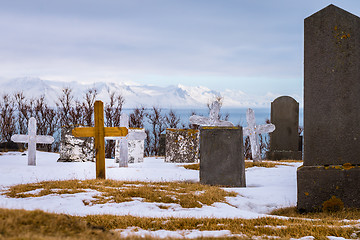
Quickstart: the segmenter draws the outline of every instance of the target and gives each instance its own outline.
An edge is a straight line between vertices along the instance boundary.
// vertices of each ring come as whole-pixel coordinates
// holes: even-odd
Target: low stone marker
[[[297,208],[301,211],[319,211],[328,204],[339,208],[341,204],[346,208],[360,208],[360,100],[359,96],[360,90],[360,18],[334,5],[330,5],[305,19],[304,24],[304,165],[297,170]]]
[[[143,159],[143,157],[144,151],[143,153],[144,146],[143,142],[146,137],[146,133],[145,133],[144,129],[138,128],[129,128],[129,116],[126,114],[121,114],[120,123],[120,127],[125,127],[129,130],[127,135],[123,137],[116,137],[108,138],[106,139],[116,140],[115,149],[115,161],[119,163],[119,167],[128,167],[128,163],[131,162],[131,157],[132,155],[133,157],[133,161],[135,161],[135,158],[139,160],[139,156],[134,156],[138,151],[140,156],[141,154]],[[142,141],[142,154],[141,152],[141,143],[138,145],[134,145],[137,143],[133,141]],[[132,147],[129,151],[129,145],[134,147],[136,149],[134,153],[134,151]]]
[[[271,123],[275,124],[276,128],[270,135],[270,147],[269,152],[267,158],[270,160],[280,160],[285,159],[302,160],[302,153],[303,152],[299,151],[301,142],[299,140],[299,134],[298,130],[299,124],[299,104],[294,98],[287,96],[282,96],[275,99],[271,104]]]
[[[36,123],[36,119],[32,116],[29,120],[28,127],[28,135],[26,135],[16,134],[11,137],[11,140],[14,142],[24,143],[28,143],[28,165],[36,166],[36,144],[38,143],[45,144],[49,144],[53,143],[54,139],[52,136],[38,135],[36,135],[37,127]]]
[[[200,160],[198,159],[199,151],[199,131],[191,129],[175,129],[168,128],[166,131],[166,143],[165,152],[166,150],[165,158],[165,162],[178,163],[196,163]]]
[[[105,168],[105,137],[118,136],[126,136],[128,133],[128,129],[125,127],[104,127],[104,115],[103,102],[97,100],[94,105],[94,115],[95,127],[90,127],[75,128],[71,131],[75,137],[94,137],[94,150],[96,154],[96,177],[102,179],[106,179]]]
[[[209,117],[206,117],[194,115],[189,118],[189,122],[192,124],[202,126],[233,126],[233,123],[232,123],[228,121],[219,120],[219,114],[221,106],[220,102],[219,101],[215,101],[211,104],[210,108],[210,112]]]
[[[246,117],[248,125],[247,127],[243,128],[243,132],[244,136],[249,136],[250,140],[252,156],[254,162],[258,162],[261,161],[259,138],[258,134],[263,134],[272,132],[276,129],[274,124],[256,125],[256,121],[254,111],[250,108],[247,110]]]
[[[92,138],[79,137],[79,138],[72,136],[72,130],[76,127],[70,126],[64,126],[61,128],[60,151],[60,157],[57,162],[86,162],[90,161],[93,162],[95,161],[93,148],[94,142]]]
[[[204,184],[237,187],[246,187],[245,176],[245,171],[244,152],[242,129],[241,127],[202,127],[200,130],[200,152],[201,150],[200,159],[200,183]]]
[[[144,141],[146,138],[146,136],[145,129],[141,128],[137,129],[131,128],[129,128],[129,135],[131,136],[133,132],[137,134],[139,134],[140,137],[136,139],[130,140],[128,140],[128,163],[140,163],[144,161]]]

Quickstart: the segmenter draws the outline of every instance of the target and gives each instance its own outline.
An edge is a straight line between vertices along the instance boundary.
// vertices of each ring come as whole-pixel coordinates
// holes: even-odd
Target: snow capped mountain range
[[[69,87],[77,99],[82,100],[85,92],[88,88],[93,88],[97,89],[98,93],[97,99],[107,102],[109,100],[108,93],[114,91],[121,94],[125,99],[125,108],[131,108],[139,106],[150,107],[155,106],[163,108],[203,108],[217,96],[221,96],[224,98],[223,107],[269,107],[271,102],[278,96],[274,94],[269,93],[263,96],[251,96],[241,91],[228,89],[221,92],[212,90],[203,86],[191,87],[178,84],[164,87],[149,85],[143,85],[132,83],[116,82],[118,83],[100,82],[88,84],[84,84],[77,82],[66,82],[43,80],[39,78],[18,78],[7,81],[0,82],[0,94],[12,94],[19,91],[23,91],[26,97],[30,98],[37,97],[44,95],[49,105],[54,106],[64,87]]]

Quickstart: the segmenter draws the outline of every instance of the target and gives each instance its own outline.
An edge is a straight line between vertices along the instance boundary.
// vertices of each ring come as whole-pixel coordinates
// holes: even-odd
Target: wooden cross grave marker
[[[28,143],[28,165],[36,166],[36,145],[37,143],[46,144],[51,144],[54,140],[55,139],[51,136],[41,135],[36,135],[37,130],[36,119],[32,116],[29,120],[28,125],[28,135],[16,134],[11,137],[11,140],[14,142],[24,143]]]
[[[210,112],[209,117],[206,117],[194,115],[189,118],[189,121],[191,124],[203,126],[234,126],[231,122],[222,120],[219,119],[219,114],[221,106],[220,102],[216,100],[216,101],[213,102],[210,107]]]
[[[76,137],[94,137],[94,148],[96,155],[96,178],[106,179],[105,172],[105,137],[126,136],[128,133],[128,129],[125,127],[104,127],[104,110],[102,101],[96,101],[94,105],[94,115],[95,127],[88,127],[74,128],[71,133]]]
[[[256,125],[255,115],[253,109],[249,108],[247,111],[246,116],[248,126],[243,128],[243,135],[245,136],[249,136],[250,140],[251,150],[252,154],[253,162],[261,162],[260,148],[259,139],[258,135],[260,134],[273,132],[275,129],[275,125],[270,123],[271,124],[260,125]]]

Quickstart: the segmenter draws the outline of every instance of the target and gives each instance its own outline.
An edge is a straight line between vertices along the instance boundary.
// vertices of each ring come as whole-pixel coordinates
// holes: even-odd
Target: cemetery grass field
[[[143,163],[133,164],[126,168],[119,168],[112,158],[106,160],[108,180],[94,180],[95,173],[94,162],[78,163],[57,163],[59,154],[42,152],[38,152],[37,166],[27,167],[27,157],[17,152],[4,153],[0,158],[0,176],[2,184],[0,195],[0,239],[148,239],[170,239],[181,238],[204,239],[273,239],[300,239],[309,235],[317,239],[329,239],[325,236],[342,237],[339,239],[355,239],[360,237],[360,211],[347,209],[336,212],[301,214],[296,212],[294,207],[283,208],[296,205],[294,187],[296,170],[302,163],[297,161],[264,161],[259,165],[247,160],[247,188],[226,188],[199,184],[199,171],[183,168],[192,164],[165,163],[163,158],[146,158]]]
[[[154,202],[164,204],[157,207],[166,209],[170,207],[165,204],[177,203],[184,208],[200,208],[204,205],[211,205],[216,202],[226,202],[225,197],[233,197],[238,194],[234,192],[229,192],[214,186],[204,185],[197,183],[175,182],[128,182],[112,180],[95,180],[83,180],[49,181],[11,186],[4,194],[9,197],[14,198],[29,198],[40,197],[52,194],[73,194],[92,190],[98,193],[92,197],[94,200],[88,201],[84,201],[84,205],[103,204],[111,202],[118,203],[132,201],[136,198],[140,198],[145,202]]]
[[[326,213],[299,215],[299,217],[283,218],[268,217],[255,219],[195,218],[148,218],[129,216],[95,215],[89,215],[84,217],[80,217],[62,214],[47,213],[39,210],[32,211],[18,210],[0,209],[0,239],[124,239],[125,236],[129,239],[140,239],[140,237],[135,235],[130,236],[122,235],[116,229],[131,229],[133,232],[145,230],[156,231],[162,231],[166,230],[171,231],[222,231],[229,231],[228,238],[239,239],[248,239],[256,235],[262,239],[271,239],[271,237],[279,237],[276,239],[282,239],[299,238],[305,236],[312,236],[316,239],[328,239],[323,236],[341,236],[347,238],[357,238],[356,232],[359,233],[359,225],[358,221],[349,221],[339,220],[344,216],[348,216],[352,215],[354,219],[359,219],[360,215],[359,211],[344,210],[338,213],[333,216],[333,213]],[[145,234],[146,239],[157,239]],[[200,239],[207,239],[203,237]]]
[[[295,207],[275,210],[269,214],[275,217],[265,217],[253,219],[209,218],[155,218],[130,216],[98,215],[89,215],[82,217],[60,214],[47,213],[39,210],[32,211],[0,209],[0,239],[113,239],[136,239],[140,236],[125,236],[116,229],[130,229],[134,232],[146,230],[147,231],[229,231],[229,238],[247,239],[253,236],[259,236],[262,240],[277,236],[281,239],[298,238],[305,236],[312,236],[318,239],[328,239],[323,236],[339,236],[347,238],[354,238],[354,233],[359,232],[360,210],[353,210],[347,209],[335,212],[325,212],[301,214],[297,212]],[[22,184],[9,187],[3,194],[12,198],[34,198],[54,194],[72,194],[91,190],[98,192],[93,201],[84,202],[84,204],[104,204],[110,202],[118,202],[131,201],[135,198],[141,198],[146,202],[154,202],[159,203],[158,208],[167,209],[171,203],[176,203],[185,208],[200,208],[204,205],[210,205],[216,202],[226,202],[226,197],[234,197],[237,193],[223,190],[222,188],[195,183],[179,182],[155,182],[100,180],[85,180],[45,181],[36,183]],[[149,235],[146,239],[157,239]],[[282,218],[274,216],[287,216]],[[271,167],[268,163],[265,167]]]

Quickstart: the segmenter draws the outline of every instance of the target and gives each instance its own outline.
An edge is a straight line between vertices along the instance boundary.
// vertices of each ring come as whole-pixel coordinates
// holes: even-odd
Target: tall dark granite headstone
[[[287,96],[281,96],[274,100],[271,104],[271,122],[277,127],[270,135],[270,150],[268,154],[268,159],[273,160],[291,159],[300,160],[302,159],[302,153],[299,149],[299,135],[298,131],[299,113],[299,104],[294,98]]]
[[[329,200],[334,196],[342,201],[345,207],[360,208],[360,105],[360,18],[333,5],[329,6],[305,19],[304,68],[304,166],[299,168],[297,173],[298,187],[298,199],[297,206],[299,210],[311,211],[321,209],[324,202]]]
[[[202,127],[200,131],[200,183],[212,185],[217,185],[237,187],[246,187],[245,178],[245,166],[243,150],[243,138],[242,127]]]

